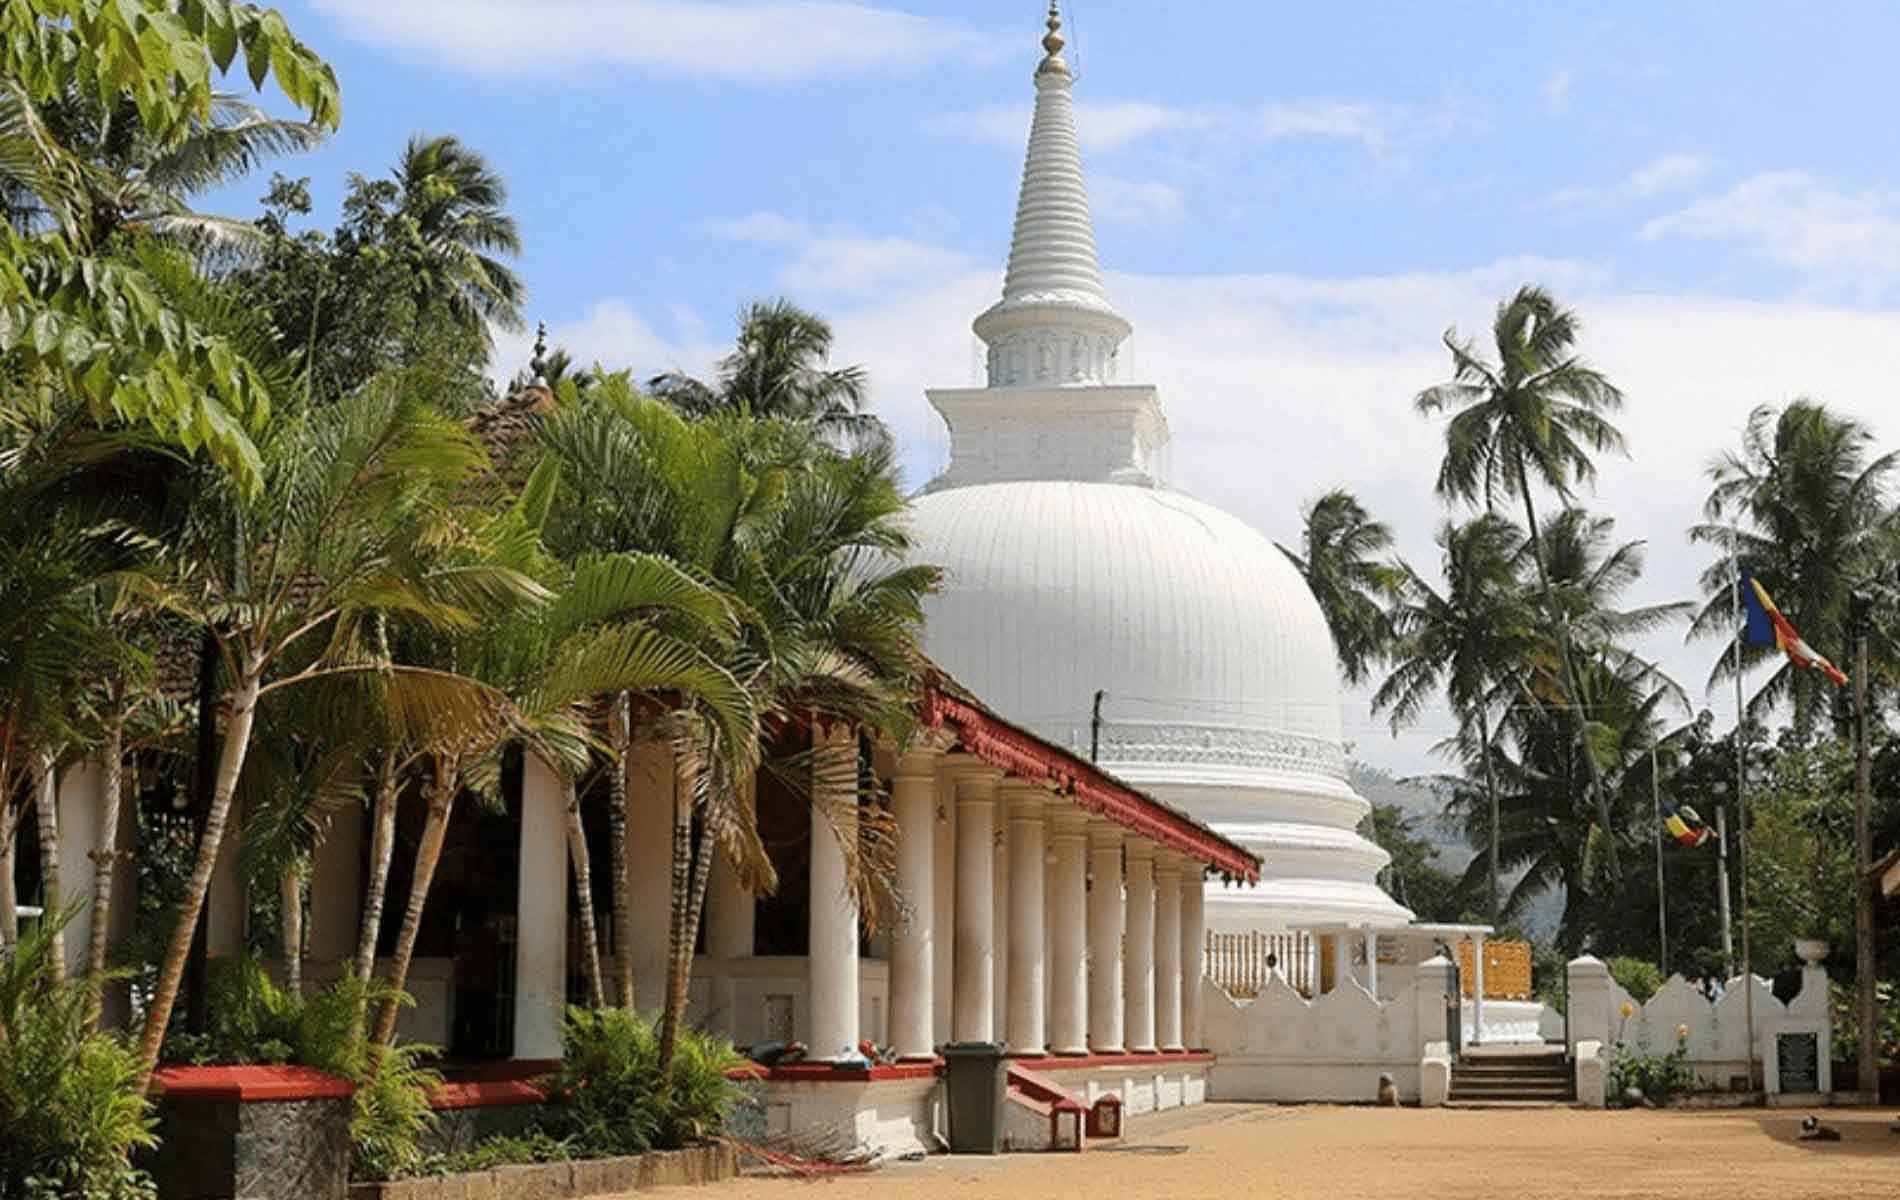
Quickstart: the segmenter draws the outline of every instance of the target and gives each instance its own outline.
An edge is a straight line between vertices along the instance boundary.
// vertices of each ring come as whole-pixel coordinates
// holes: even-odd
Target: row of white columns
[[[1197,863],[1081,810],[1036,783],[1015,779],[976,759],[927,747],[906,752],[897,764],[892,791],[899,838],[898,889],[909,911],[891,937],[891,1042],[902,1059],[929,1059],[941,1042],[1003,1042],[1011,1055],[1176,1052],[1201,1043],[1198,996],[1202,969],[1202,871]],[[856,928],[848,907],[818,903],[830,878],[822,876],[814,842],[812,976],[814,1057],[826,1057],[857,1011],[838,991],[845,956],[820,950],[819,921]]]

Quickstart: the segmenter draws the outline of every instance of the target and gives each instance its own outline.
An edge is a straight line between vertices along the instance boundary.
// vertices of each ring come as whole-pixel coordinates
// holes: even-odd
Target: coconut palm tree
[[[752,303],[741,311],[735,349],[718,363],[714,380],[709,384],[679,373],[661,374],[648,382],[650,392],[691,417],[720,413],[741,413],[763,419],[778,419],[812,427],[837,444],[872,446],[889,442],[889,432],[876,416],[866,411],[868,395],[866,375],[860,366],[826,367],[835,336],[828,322],[782,298]]]
[[[1721,552],[1700,579],[1706,600],[1691,624],[1690,637],[1741,636],[1732,619],[1732,590],[1740,564],[1759,576],[1810,643],[1826,652],[1844,654],[1850,642],[1851,593],[1865,580],[1891,570],[1900,557],[1900,519],[1889,491],[1900,463],[1900,451],[1874,455],[1871,429],[1816,402],[1801,398],[1780,409],[1761,405],[1750,415],[1739,452],[1724,452],[1708,468],[1712,486],[1705,508],[1706,522],[1691,529],[1690,540]],[[1773,658],[1777,667],[1749,701],[1750,714],[1760,717],[1783,703],[1792,703],[1797,724],[1806,730],[1827,708],[1820,680],[1796,670],[1773,649],[1741,642],[1741,668],[1748,671]],[[1733,640],[1718,658],[1708,682],[1732,677],[1737,665]],[[1900,658],[1900,649],[1878,634],[1890,622],[1876,621],[1875,655],[1888,663]]]
[[[526,291],[522,281],[501,259],[520,255],[521,244],[516,221],[504,211],[508,191],[501,177],[478,152],[451,135],[415,136],[408,142],[394,172],[401,214],[412,223],[426,255],[413,283],[418,307],[445,300],[454,314],[472,328],[489,321],[507,328],[519,328]]]
[[[1393,546],[1390,528],[1372,518],[1350,492],[1335,488],[1304,507],[1300,553],[1279,545],[1303,576],[1326,617],[1346,681],[1355,685],[1366,681],[1373,665],[1388,656],[1394,635],[1387,607],[1399,587],[1401,570],[1381,557]]]
[[[1442,690],[1464,729],[1476,726],[1476,745],[1485,802],[1489,812],[1490,913],[1494,925],[1502,919],[1501,875],[1497,787],[1493,772],[1494,722],[1498,710],[1516,695],[1526,666],[1526,650],[1533,636],[1534,606],[1516,574],[1524,543],[1521,529],[1498,515],[1487,512],[1461,525],[1447,521],[1440,529],[1442,592],[1408,564],[1404,563],[1390,620],[1395,634],[1393,670],[1373,697],[1374,711],[1389,711],[1394,733],[1417,720],[1432,697]]]
[[[1556,633],[1560,684],[1577,741],[1587,747],[1590,737],[1572,659],[1572,636],[1552,588],[1532,482],[1533,478],[1567,504],[1576,485],[1595,479],[1594,453],[1622,450],[1623,437],[1605,415],[1621,407],[1622,395],[1605,376],[1585,363],[1575,350],[1578,318],[1540,288],[1527,285],[1499,305],[1491,330],[1496,362],[1488,361],[1474,341],[1459,339],[1454,328],[1443,336],[1455,367],[1452,379],[1419,392],[1414,404],[1422,415],[1451,414],[1445,429],[1446,450],[1435,486],[1440,497],[1493,508],[1514,497],[1521,503],[1545,615]],[[1599,821],[1609,830],[1611,816],[1601,770],[1592,754],[1583,755]],[[1620,878],[1620,863],[1613,838],[1606,843],[1611,875]]]

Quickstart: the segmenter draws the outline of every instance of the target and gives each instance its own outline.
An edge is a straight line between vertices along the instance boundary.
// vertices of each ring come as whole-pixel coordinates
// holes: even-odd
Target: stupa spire
[[[1002,300],[975,320],[975,332],[989,347],[989,382],[991,387],[1034,387],[1106,383],[1114,379],[1118,347],[1131,328],[1113,308],[1101,277],[1081,160],[1072,96],[1073,76],[1060,51],[1066,46],[1058,3],[1051,1],[1041,44],[1045,53],[1034,74],[1037,93]]]

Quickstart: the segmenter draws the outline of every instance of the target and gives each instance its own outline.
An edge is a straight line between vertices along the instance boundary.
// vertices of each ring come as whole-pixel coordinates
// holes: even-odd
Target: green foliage
[[[412,1175],[449,1175],[489,1170],[497,1166],[567,1161],[574,1157],[571,1147],[567,1141],[537,1131],[520,1136],[500,1135],[484,1139],[465,1149],[424,1157]]]
[[[442,1084],[441,1076],[426,1065],[435,1048],[413,1043],[393,1045],[381,1052],[381,1064],[372,1077],[360,1080],[350,1126],[355,1155],[352,1177],[360,1179],[386,1179],[417,1171],[424,1160],[422,1141],[437,1120],[427,1100],[431,1091]]]
[[[1750,801],[1752,819],[1749,844],[1756,969],[1767,972],[1794,963],[1793,940],[1818,936],[1851,955],[1854,942],[1854,842],[1852,792],[1853,757],[1848,747],[1831,739],[1816,741],[1810,748],[1787,740],[1773,757],[1767,786],[1757,788]]]
[[[366,1040],[361,1032],[361,1014],[387,997],[387,989],[365,985],[347,973],[330,987],[302,998],[275,983],[260,960],[244,957],[213,962],[207,995],[209,1029],[198,1037],[175,1030],[166,1040],[166,1055],[174,1061],[222,1065],[268,1063],[308,1066],[358,1082],[351,1125],[358,1178],[383,1179],[414,1171],[423,1159],[422,1140],[435,1121],[427,1096],[442,1078],[426,1065],[437,1050],[422,1044],[397,1044],[384,1053],[379,1067],[372,1072]]]
[[[138,1059],[117,1037],[93,1031],[87,1017],[91,986],[76,982],[56,985],[52,980],[53,932],[64,920],[56,915],[28,926],[11,952],[0,950],[0,1200],[63,1200],[68,1197],[104,1200],[141,1200],[152,1195],[150,1179],[129,1164],[132,1149],[154,1145],[152,1108],[138,1086]]]
[[[1845,982],[1837,978],[1829,982],[1833,1038],[1832,1055],[1835,1060],[1856,1062],[1860,1041],[1860,1032],[1857,996],[1851,980]],[[1875,985],[1876,1003],[1879,1018],[1876,1033],[1876,1058],[1882,1063],[1900,1062],[1900,1003],[1896,1003],[1896,984],[1880,979]]]
[[[1628,1089],[1634,1087],[1647,1099],[1660,1105],[1675,1094],[1688,1089],[1694,1083],[1694,1075],[1687,1062],[1687,1038],[1679,1036],[1676,1047],[1664,1055],[1648,1055],[1633,1051],[1619,1042],[1609,1053],[1606,1074],[1608,1093],[1612,1103],[1621,1104]]]
[[[742,1092],[726,1075],[744,1062],[726,1039],[689,1028],[683,1030],[671,1066],[661,1069],[658,1027],[653,1021],[622,1009],[590,1011],[571,1007],[564,1033],[564,1054],[560,1070],[549,1080],[550,1099],[542,1117],[545,1132],[567,1141],[583,1157],[641,1153],[651,1149],[675,1149],[717,1135]]]
[[[1666,981],[1659,967],[1648,961],[1626,956],[1619,956],[1606,959],[1606,965],[1612,978],[1626,991],[1636,1003],[1642,1004],[1659,991]]]

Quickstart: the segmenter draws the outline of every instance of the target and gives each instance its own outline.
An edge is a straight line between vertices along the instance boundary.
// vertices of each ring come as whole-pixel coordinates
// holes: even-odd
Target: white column
[[[935,930],[936,767],[942,754],[932,746],[912,747],[899,758],[892,784],[892,808],[897,826],[897,890],[907,907],[906,920],[900,920],[892,932],[889,974],[891,1039],[897,1054],[903,1059],[928,1060],[934,1056]]]
[[[856,1053],[859,1040],[859,935],[855,897],[848,884],[845,855],[840,839],[856,838],[856,803],[857,735],[851,728],[841,725],[816,733],[812,791],[814,808],[810,847],[808,986],[811,1032],[808,1044],[814,1061],[832,1061]]]
[[[360,928],[363,893],[364,841],[367,817],[363,804],[352,802],[335,812],[313,854],[310,878],[310,899],[307,923],[307,955],[315,964],[329,965],[354,956]]]
[[[1039,785],[1030,784],[1008,788],[1010,860],[1009,916],[1011,929],[1006,1038],[1009,1054],[1021,1056],[1042,1056],[1045,1052],[1045,858],[1044,854],[1046,793]]]
[[[1369,926],[1364,932],[1367,990],[1376,1000],[1378,997],[1378,933]]]
[[[1123,832],[1119,826],[1099,819],[1091,823],[1089,835],[1091,877],[1088,910],[1090,963],[1089,976],[1089,1048],[1096,1053],[1121,1053],[1125,1050],[1122,957],[1124,907],[1122,859]]]
[[[522,780],[517,911],[514,1059],[559,1059],[562,1054],[561,1034],[566,1002],[569,869],[563,790],[558,775],[534,753],[526,753]]]
[[[1177,853],[1164,851],[1157,855],[1155,866],[1155,899],[1154,980],[1156,1043],[1161,1052],[1177,1052],[1184,1049],[1181,1015],[1182,987],[1181,916],[1182,859]]]
[[[1129,1052],[1152,1053],[1157,1049],[1155,1023],[1155,918],[1154,843],[1138,837],[1128,837],[1126,851],[1124,970],[1125,1042]]]
[[[1049,1035],[1050,1048],[1058,1055],[1086,1055],[1089,1006],[1087,903],[1087,813],[1069,801],[1057,801],[1050,804],[1049,837],[1056,860],[1049,878],[1050,976],[1051,1009]]]
[[[1472,990],[1473,1006],[1472,1045],[1483,1043],[1485,937],[1480,933],[1471,937],[1473,968]]]
[[[62,940],[68,975],[77,978],[84,970],[88,958],[91,921],[108,918],[92,912],[91,905],[96,865],[93,856],[101,843],[100,817],[103,806],[103,771],[97,761],[89,758],[59,773],[56,783],[59,866],[63,896],[48,898],[54,905],[75,905],[81,910],[67,927]],[[30,827],[35,814],[29,812],[21,818],[26,825],[15,844],[38,849]]]
[[[960,1043],[993,1041],[994,926],[993,819],[995,788],[1001,772],[965,758],[956,768],[956,878],[953,1040]]]
[[[1014,789],[999,783],[992,819],[994,858],[992,868],[992,951],[994,970],[992,989],[992,1034],[997,1041],[1006,1041],[1008,1024],[1007,1007],[1011,950],[1009,813]]]
[[[1189,1050],[1205,1049],[1205,1042],[1202,1015],[1202,981],[1205,971],[1204,885],[1202,865],[1190,862],[1181,882],[1182,917],[1181,921],[1182,1003],[1183,1040]]]
[[[932,1040],[934,1046],[945,1045],[953,1039],[955,956],[956,843],[955,837],[956,787],[954,775],[944,768],[944,760],[940,760],[936,772],[935,795],[936,810],[932,833],[934,849],[933,873],[934,913]]]
[[[632,928],[621,935],[632,960],[637,1011],[656,1014],[663,1006],[671,911],[671,865],[672,811],[675,782],[671,745],[664,737],[635,740],[626,758],[629,817],[629,893],[632,911]]]
[[[712,977],[708,981],[712,997],[708,1025],[736,1040],[741,1036],[742,1026],[736,1011],[737,996],[731,971],[733,963],[753,956],[756,916],[756,898],[740,881],[737,874],[724,854],[714,850],[706,902],[706,964]],[[756,774],[745,779],[740,786],[740,802],[749,813],[756,808]]]

